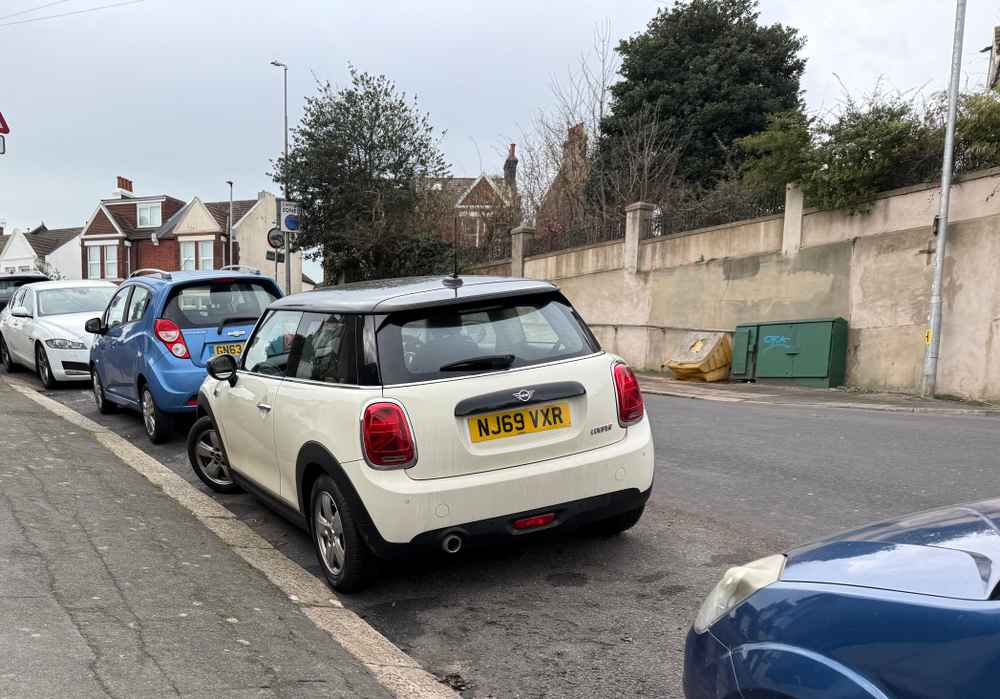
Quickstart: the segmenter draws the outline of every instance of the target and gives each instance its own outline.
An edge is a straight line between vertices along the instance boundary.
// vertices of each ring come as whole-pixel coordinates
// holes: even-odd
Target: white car
[[[105,308],[116,288],[113,283],[102,281],[45,281],[22,286],[17,290],[0,316],[0,361],[9,373],[21,366],[32,368],[47,388],[54,388],[61,382],[90,380],[90,348],[94,336],[84,330],[85,322]]]
[[[552,283],[506,278],[468,277],[395,280],[346,285],[289,296],[274,302],[259,321],[240,359],[225,354],[212,360],[199,394],[199,418],[189,433],[188,454],[197,476],[217,492],[249,490],[310,531],[324,574],[333,588],[346,592],[362,587],[370,574],[372,555],[386,557],[427,546],[454,555],[466,545],[519,537],[554,528],[588,527],[608,535],[627,530],[640,519],[653,482],[653,442],[636,376],[620,358],[604,352],[581,318]]]

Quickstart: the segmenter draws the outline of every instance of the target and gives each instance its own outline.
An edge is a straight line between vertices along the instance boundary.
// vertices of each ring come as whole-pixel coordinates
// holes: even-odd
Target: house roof
[[[82,233],[82,227],[72,227],[74,228],[52,229],[47,229],[36,232],[32,232],[26,235],[26,239],[34,251],[38,256],[43,258],[74,239]]]
[[[448,199],[452,206],[490,206],[497,202],[490,200],[494,198],[501,199],[505,184],[504,178],[499,176],[488,176],[482,175],[477,177],[442,177],[428,178],[424,181],[427,189],[434,191],[441,191]]]
[[[317,283],[313,280],[307,274],[303,273],[302,274],[302,281],[307,284],[315,287]]]
[[[2,254],[5,248],[7,243],[12,236],[13,235],[0,235],[0,254]]]
[[[204,204],[215,219],[219,225],[222,231],[226,231],[227,217],[229,213],[229,200],[218,202],[205,202]],[[234,227],[243,218],[258,201],[256,198],[251,200],[237,200],[233,201],[233,222]]]

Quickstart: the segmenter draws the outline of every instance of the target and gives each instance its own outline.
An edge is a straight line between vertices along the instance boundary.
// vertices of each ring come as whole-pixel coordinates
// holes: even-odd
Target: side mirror
[[[207,373],[214,379],[227,382],[232,386],[236,385],[237,377],[237,371],[238,365],[235,356],[224,354],[215,357],[208,362],[207,367]]]
[[[12,307],[10,315],[14,317],[25,318],[30,318],[31,316],[27,309],[23,306]]]
[[[105,330],[102,324],[101,318],[93,318],[86,321],[85,326],[85,331],[91,334],[98,335],[104,334]]]

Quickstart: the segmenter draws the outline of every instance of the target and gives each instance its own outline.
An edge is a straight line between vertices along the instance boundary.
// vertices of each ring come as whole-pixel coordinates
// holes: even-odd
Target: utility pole
[[[288,65],[273,59],[271,65],[277,67],[281,67],[283,71],[284,103],[284,160],[286,171],[283,184],[283,193],[285,201],[289,201],[288,182],[288,176],[287,172],[288,162],[288,96],[287,85]],[[290,246],[290,234],[285,233],[284,237],[285,277],[285,294],[291,294],[291,269]]]
[[[229,264],[231,265],[236,264],[234,258],[233,222],[233,181],[227,180],[226,182],[229,186],[230,191],[229,202],[229,210],[227,222],[227,233],[229,249]]]
[[[938,232],[935,253],[930,305],[928,336],[923,373],[922,396],[930,398],[935,396],[941,332],[943,272],[948,234],[948,221],[953,170],[954,137],[961,66],[966,8],[966,0],[957,0],[950,79],[948,93],[948,107],[943,158]]]

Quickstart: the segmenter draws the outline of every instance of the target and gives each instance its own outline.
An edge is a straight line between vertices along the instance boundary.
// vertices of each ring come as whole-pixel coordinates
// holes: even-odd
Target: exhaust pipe
[[[464,542],[462,536],[457,533],[453,532],[446,535],[442,538],[441,544],[443,551],[449,554],[455,554],[459,552],[463,546]]]

